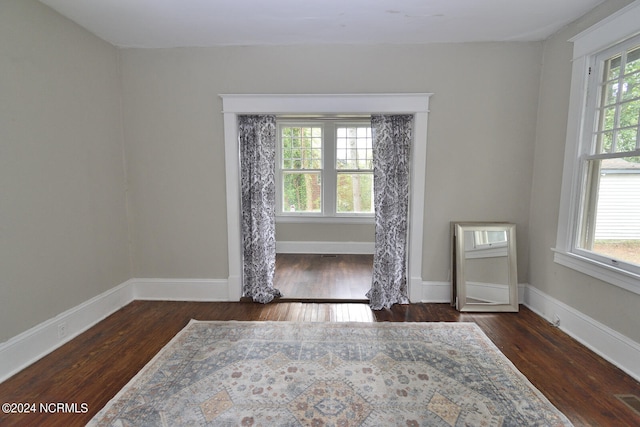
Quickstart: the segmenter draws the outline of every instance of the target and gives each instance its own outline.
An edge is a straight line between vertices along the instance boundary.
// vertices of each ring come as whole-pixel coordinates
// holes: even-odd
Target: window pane
[[[615,124],[615,116],[616,108],[614,105],[613,107],[607,108],[604,109],[604,121],[602,125],[602,130],[609,130],[614,128]]]
[[[352,174],[346,173],[339,173],[337,176],[337,204],[336,208],[338,213],[373,213],[373,173],[356,173]]]
[[[322,167],[322,150],[320,149],[312,149],[311,152],[311,159],[312,157],[311,168],[314,169],[321,169]]]
[[[636,71],[640,71],[640,46],[636,46],[628,51],[626,63],[625,68],[625,74],[630,74]]]
[[[318,127],[282,127],[282,134],[281,144],[282,154],[282,165],[283,169],[322,169],[322,128]]]
[[[604,64],[604,76],[600,85],[601,105],[596,111],[598,128],[596,129],[595,150],[591,153],[623,153],[636,150],[638,146],[638,133],[640,129],[640,46],[637,45],[606,60]]]
[[[303,169],[320,169],[320,156],[321,150],[314,150],[310,148],[301,149],[301,163]]]
[[[605,90],[605,94],[604,99],[605,97],[604,105],[609,105],[614,104],[617,100],[618,88],[619,84],[618,81],[613,81],[615,82],[610,82],[606,84],[604,90]]]
[[[637,129],[627,129],[619,131],[617,139],[616,150],[618,152],[623,152],[632,151],[636,149]]]
[[[283,174],[283,204],[282,208],[283,212],[321,212],[321,176],[319,172],[307,173],[288,172]]]
[[[611,80],[618,79],[620,74],[621,56],[617,56],[612,58],[608,60],[605,64],[605,80]]]
[[[336,152],[336,168],[343,170],[347,169],[358,170],[368,170],[372,169],[372,141],[371,128],[367,126],[359,127],[342,127],[337,129]]]
[[[578,247],[615,260],[640,265],[640,157],[627,157],[614,159],[596,160],[589,162],[590,173],[587,187],[590,189],[584,201],[582,227]]]
[[[633,74],[629,75],[625,77],[625,81],[623,85],[622,100],[624,101],[633,99],[640,98],[640,71]]]
[[[640,99],[638,99],[633,101],[627,102],[621,105],[620,116],[620,127],[637,126],[640,112]]]
[[[337,149],[336,152],[336,168],[339,169],[346,169],[347,161],[346,162],[347,154],[347,150],[345,149]]]
[[[597,142],[598,144],[596,153],[609,153],[611,150],[613,138],[613,132],[604,132],[600,134],[599,133],[598,138],[599,138]]]

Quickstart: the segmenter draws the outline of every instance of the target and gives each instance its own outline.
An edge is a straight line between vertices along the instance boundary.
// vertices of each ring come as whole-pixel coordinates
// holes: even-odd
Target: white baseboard
[[[129,303],[133,300],[133,289],[129,280],[116,287],[60,314],[0,344],[0,383],[56,349],[91,327],[111,314]],[[64,328],[64,334],[59,333],[59,328]]]
[[[640,344],[601,323],[537,289],[529,284],[525,291],[525,305],[540,316],[553,323],[559,319],[559,328],[594,352],[618,367],[640,382]]]
[[[319,242],[297,241],[278,241],[276,244],[276,253],[283,253],[312,254],[374,254],[375,242],[329,242],[323,241]]]
[[[218,301],[229,301],[229,291],[228,280],[190,279],[131,279],[116,287],[52,318],[0,344],[0,382],[2,382],[77,336],[105,318],[134,300]],[[64,336],[60,336],[58,331],[61,324],[65,331]]]
[[[229,281],[212,279],[131,279],[124,283],[26,331],[0,344],[0,383],[54,350],[134,300],[229,301]],[[556,315],[560,322],[559,328],[637,380],[640,380],[640,344],[635,342],[567,305],[529,285],[519,284],[519,301],[550,322],[554,321]],[[415,293],[421,295],[420,302],[441,303],[449,303],[451,298],[451,283],[443,281],[423,281],[421,290]],[[65,333],[63,337],[59,336],[59,326],[64,325]]]
[[[422,291],[417,294],[422,296],[418,302],[429,303],[451,303],[451,283],[444,281],[422,281]]]
[[[518,294],[519,303],[523,304],[552,324],[556,319],[560,320],[559,328],[585,346],[624,371],[640,382],[640,344],[610,328],[528,284],[519,284]],[[422,286],[422,297],[421,302],[434,303],[450,302],[451,296],[451,282],[423,281]]]
[[[422,289],[419,293],[420,297],[418,302],[429,303],[450,303],[451,301],[452,292],[451,288],[452,286],[451,282],[445,281],[422,281]],[[528,284],[522,283],[518,285],[518,297],[520,305],[524,303],[526,285]]]

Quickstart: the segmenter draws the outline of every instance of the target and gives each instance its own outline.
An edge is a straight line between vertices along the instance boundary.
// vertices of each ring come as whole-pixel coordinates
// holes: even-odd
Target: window
[[[278,125],[277,194],[279,218],[295,218],[373,218],[373,167],[372,134],[369,122],[346,122],[338,120],[322,119],[311,122],[293,121],[280,121]]]
[[[636,2],[574,38],[574,57],[572,83],[561,205],[555,261],[559,263],[640,294],[640,24],[640,7]]]
[[[582,194],[577,225],[575,247],[577,252],[589,257],[640,273],[640,179],[640,141],[638,137],[640,110],[640,37],[636,37],[594,56],[588,86],[592,89],[587,101],[588,118],[583,136],[584,152],[581,168]]]

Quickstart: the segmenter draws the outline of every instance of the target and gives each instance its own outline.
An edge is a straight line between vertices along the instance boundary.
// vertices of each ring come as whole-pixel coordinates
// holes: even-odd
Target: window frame
[[[324,123],[315,122],[286,120],[286,121],[276,121],[277,134],[276,151],[276,216],[324,216],[326,176],[325,172],[327,163],[325,145],[325,130]],[[282,129],[287,127],[304,128],[320,128],[322,141],[320,168],[303,168],[299,169],[293,168],[285,168],[283,164],[283,157],[282,142],[284,137],[282,133]],[[316,173],[320,175],[321,189],[321,193],[320,212],[308,212],[302,211],[288,212],[283,209],[283,192],[284,174],[290,171],[295,171],[311,173]]]
[[[592,89],[599,87],[602,72],[600,60],[618,46],[622,51],[624,44],[640,34],[640,2],[634,2],[569,40],[574,43],[574,49],[570,99],[564,162],[556,247],[553,249],[555,262],[640,295],[640,270],[637,266],[606,257],[578,247],[582,204],[586,189],[588,176],[587,165],[587,158],[591,158],[592,136],[597,117],[595,113],[598,103],[598,93]]]
[[[358,224],[374,224],[374,212],[364,213],[337,212],[337,177],[339,173],[346,173],[352,170],[339,170],[336,163],[337,135],[337,129],[341,127],[366,126],[371,127],[370,119],[364,119],[317,118],[311,119],[302,117],[298,119],[294,118],[277,119],[276,182],[276,223],[335,223]],[[322,187],[321,204],[321,212],[306,212],[300,211],[290,212],[283,209],[283,176],[284,172],[282,160],[282,128],[287,126],[304,127],[322,127],[322,169],[320,170]]]

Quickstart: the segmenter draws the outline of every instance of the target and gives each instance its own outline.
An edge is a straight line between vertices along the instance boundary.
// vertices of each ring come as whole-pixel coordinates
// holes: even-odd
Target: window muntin
[[[582,161],[582,189],[575,235],[574,252],[600,262],[640,274],[640,50],[640,36],[594,56],[588,86],[596,89],[587,100],[587,117],[584,134],[585,140]]]
[[[346,123],[339,120],[324,119],[310,122],[282,120],[278,124],[278,173],[277,182],[278,216],[319,217],[373,217],[373,171],[372,132],[369,122],[352,122]]]

